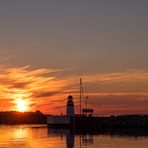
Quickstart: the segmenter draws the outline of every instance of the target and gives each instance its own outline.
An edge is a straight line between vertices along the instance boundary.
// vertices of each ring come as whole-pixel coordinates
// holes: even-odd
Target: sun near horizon
[[[24,112],[28,111],[28,107],[26,101],[24,100],[17,100],[16,103],[16,110],[20,112]]]

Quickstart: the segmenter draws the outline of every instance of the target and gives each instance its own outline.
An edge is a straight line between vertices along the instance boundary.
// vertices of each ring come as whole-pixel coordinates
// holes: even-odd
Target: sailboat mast
[[[81,114],[81,105],[82,93],[82,79],[80,77],[80,116]]]

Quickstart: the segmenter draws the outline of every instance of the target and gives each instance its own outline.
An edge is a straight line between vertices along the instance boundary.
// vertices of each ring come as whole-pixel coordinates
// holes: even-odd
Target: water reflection
[[[118,146],[116,145],[120,145],[120,148],[132,148],[130,147],[138,148],[147,148],[148,142],[148,130],[146,129],[98,129],[94,130],[86,129],[81,130],[55,129],[47,128],[47,126],[45,125],[17,125],[13,126],[0,126],[0,147],[5,148],[35,148],[39,147],[44,148],[99,148],[97,147],[104,148],[113,148]]]
[[[11,134],[13,135],[13,139],[19,141],[27,138],[28,134],[28,130],[27,130],[24,128],[20,126],[21,127],[16,128]]]
[[[48,135],[60,135],[62,141],[64,136],[65,138],[66,136],[66,144],[67,148],[74,148],[76,142],[76,146],[80,148],[85,147],[92,145],[95,145],[93,137],[99,135],[97,136],[101,136],[108,137],[106,136],[113,137],[134,137],[135,139],[139,137],[147,137],[148,135],[148,128],[136,128],[138,129],[132,128],[99,128],[95,130],[91,129],[83,129],[79,130],[73,129],[56,129],[48,128]],[[75,142],[75,137],[76,135],[78,139],[79,137],[79,141]]]
[[[74,132],[73,130],[65,129],[54,129],[48,128],[48,135],[56,135],[61,137],[61,140],[64,140],[64,137],[66,137],[66,142],[67,148],[73,148],[74,146],[74,141],[75,137]]]
[[[65,129],[54,129],[48,128],[48,135],[58,135],[56,136],[60,135],[61,136],[61,140],[65,139],[62,137],[66,137],[66,144],[67,148],[72,148],[74,147],[76,132],[75,134],[75,130]],[[79,137],[79,147],[81,148],[82,144],[86,146],[90,144],[93,144],[93,135],[85,134],[80,134]],[[77,142],[77,146],[78,148],[78,144]]]

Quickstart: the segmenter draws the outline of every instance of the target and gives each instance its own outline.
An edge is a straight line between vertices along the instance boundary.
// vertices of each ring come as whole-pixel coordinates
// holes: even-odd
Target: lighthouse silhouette
[[[70,94],[68,97],[68,98],[66,111],[66,115],[70,117],[73,117],[74,115],[74,105],[73,98]]]

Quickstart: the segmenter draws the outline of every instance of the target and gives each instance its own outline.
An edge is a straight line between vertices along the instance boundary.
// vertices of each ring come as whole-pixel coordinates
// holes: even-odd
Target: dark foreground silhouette
[[[75,117],[75,126],[79,128],[83,127],[84,128],[89,128],[94,129],[102,127],[102,128],[106,127],[104,128],[108,127],[112,128],[113,127],[115,128],[126,127],[124,128],[129,127],[136,127],[134,128],[141,127],[148,127],[148,115],[122,115],[120,116],[116,116],[100,117],[78,116]]]
[[[99,130],[100,128],[105,130],[107,127],[107,129],[110,128],[127,128],[148,128],[148,115],[124,115],[120,116],[116,116],[102,117],[76,116],[74,118],[74,124],[75,128],[82,130],[89,129],[94,130],[98,129]],[[11,112],[0,112],[0,124],[46,124],[47,122],[47,115],[44,114],[39,111],[33,112],[24,112],[24,113],[13,111],[9,111]]]
[[[45,124],[47,119],[46,120],[47,116],[43,114],[39,111],[33,112],[23,112],[12,111],[8,112],[0,112],[0,124]]]

